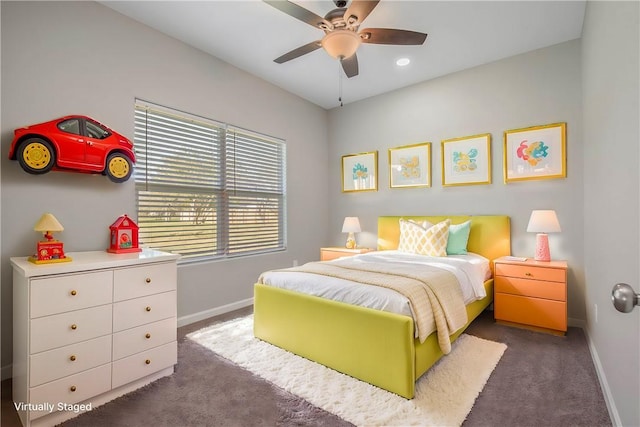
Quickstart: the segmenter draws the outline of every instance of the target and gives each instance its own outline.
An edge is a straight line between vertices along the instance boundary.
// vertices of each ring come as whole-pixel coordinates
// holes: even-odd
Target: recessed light
[[[407,65],[410,63],[410,59],[408,58],[401,58],[396,61],[397,66],[398,66],[402,67]]]

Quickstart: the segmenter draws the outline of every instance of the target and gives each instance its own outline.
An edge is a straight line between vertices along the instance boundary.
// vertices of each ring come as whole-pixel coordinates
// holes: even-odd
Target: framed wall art
[[[464,185],[487,184],[491,184],[491,134],[488,133],[445,140],[442,141],[441,153],[442,163],[442,182],[443,186],[455,186]]]
[[[342,192],[363,191],[377,191],[377,174],[378,152],[374,151],[372,152],[346,155],[342,156]]]
[[[561,178],[566,177],[566,122],[504,131],[504,183],[527,180]]]
[[[417,144],[393,148],[388,149],[389,169],[389,180],[391,188],[431,187],[431,143],[421,143]]]

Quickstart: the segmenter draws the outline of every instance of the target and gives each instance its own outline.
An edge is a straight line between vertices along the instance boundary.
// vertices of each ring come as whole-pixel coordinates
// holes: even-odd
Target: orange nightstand
[[[350,249],[342,247],[328,247],[326,248],[321,248],[320,252],[321,258],[320,256],[321,261],[327,261],[332,260],[337,258],[351,256],[368,252],[373,250],[369,248],[362,248]]]
[[[564,334],[567,330],[567,263],[563,261],[542,262],[531,259],[524,261],[512,260],[504,257],[495,260],[494,289],[494,316],[497,321],[531,328],[557,334]]]

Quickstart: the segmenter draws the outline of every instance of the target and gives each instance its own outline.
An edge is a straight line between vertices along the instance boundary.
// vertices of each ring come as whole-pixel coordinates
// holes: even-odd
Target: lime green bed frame
[[[416,380],[442,357],[435,332],[422,343],[414,337],[414,326],[412,317],[352,305],[261,284],[254,284],[254,334],[258,338],[296,354],[409,399],[414,397]],[[449,218],[454,225],[471,219],[471,230],[467,250],[483,255],[491,260],[510,254],[510,218],[505,216],[385,216],[378,219],[378,250],[397,249],[399,234],[399,219],[427,220],[433,223]],[[451,336],[452,343],[466,328],[493,300],[493,278],[485,282],[487,297],[466,306],[469,320],[466,326]]]

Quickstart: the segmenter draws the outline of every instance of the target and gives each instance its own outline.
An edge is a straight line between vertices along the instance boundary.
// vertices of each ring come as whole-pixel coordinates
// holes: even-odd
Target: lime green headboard
[[[378,218],[378,250],[388,250],[397,248],[400,234],[399,219],[409,219],[419,222],[426,220],[434,224],[449,218],[452,224],[458,224],[471,219],[471,226],[469,239],[467,247],[468,251],[479,254],[491,260],[511,254],[510,237],[510,218],[506,216],[490,216],[382,216]]]

